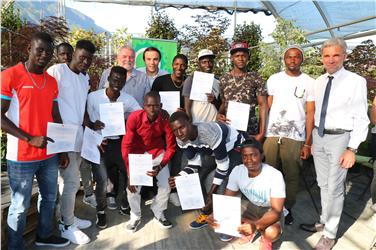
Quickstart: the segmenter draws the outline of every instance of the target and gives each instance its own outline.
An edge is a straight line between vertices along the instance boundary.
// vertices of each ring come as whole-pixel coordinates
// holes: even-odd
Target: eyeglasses
[[[298,88],[296,85],[294,93],[295,97],[299,98],[303,98],[305,93],[305,88],[301,94],[297,93]]]

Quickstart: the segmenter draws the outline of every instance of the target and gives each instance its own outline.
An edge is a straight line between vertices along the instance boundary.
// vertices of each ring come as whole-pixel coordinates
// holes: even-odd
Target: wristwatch
[[[358,151],[358,150],[350,147],[347,147],[346,149],[354,153],[355,155]]]

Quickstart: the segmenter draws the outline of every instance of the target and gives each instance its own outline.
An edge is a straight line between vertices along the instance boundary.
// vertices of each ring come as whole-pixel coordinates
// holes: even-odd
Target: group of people
[[[303,230],[324,233],[314,249],[330,249],[334,246],[344,199],[344,186],[347,170],[353,166],[358,145],[367,138],[368,128],[366,79],[343,68],[347,47],[344,41],[336,38],[326,41],[321,48],[322,61],[326,72],[315,80],[301,71],[305,53],[299,46],[290,46],[282,53],[285,69],[269,78],[266,83],[256,72],[246,72],[250,51],[246,42],[235,42],[231,46],[229,53],[233,68],[218,79],[214,78],[212,92],[206,93],[207,101],[190,100],[190,94],[194,76],[186,76],[188,60],[184,54],[177,54],[172,60],[172,74],[158,67],[163,55],[157,48],[149,47],[143,53],[145,68],[135,69],[135,51],[128,45],[121,47],[117,55],[117,65],[104,70],[96,91],[89,92],[90,77],[87,73],[96,49],[91,41],[79,40],[74,48],[66,42],[55,47],[58,63],[46,69],[54,53],[54,42],[49,34],[41,32],[33,35],[28,49],[29,59],[1,72],[2,123],[0,128],[8,133],[7,150],[7,163],[11,194],[11,202],[7,220],[9,249],[24,249],[22,237],[26,222],[26,216],[30,203],[32,184],[35,175],[39,185],[38,222],[36,245],[62,247],[70,243],[85,244],[91,240],[82,230],[91,226],[93,222],[75,217],[75,203],[81,177],[84,188],[84,203],[95,208],[97,212],[96,225],[99,229],[107,228],[106,209],[118,210],[122,215],[131,215],[124,228],[135,233],[141,221],[141,200],[150,197],[154,221],[162,228],[167,229],[173,226],[164,213],[170,201],[179,207],[179,199],[175,190],[175,176],[199,173],[205,205],[190,226],[193,230],[209,225],[214,228],[220,226],[213,216],[212,194],[234,196],[241,193],[246,206],[239,229],[241,244],[252,242],[257,231],[261,234],[261,249],[271,249],[273,241],[279,239],[285,225],[294,224],[293,209],[299,189],[300,162],[313,155],[318,182],[321,192],[322,214],[316,223],[300,225]],[[107,125],[100,120],[100,104],[122,102],[126,129],[125,135],[106,137],[98,148],[101,153],[100,165],[83,159],[80,154],[85,126],[99,132]],[[47,136],[47,122],[79,125],[74,151],[47,156],[46,145],[54,141]],[[144,174],[153,177],[153,188],[130,185],[129,154],[152,154],[152,170]],[[247,131],[238,131],[229,125],[230,121],[226,116],[229,101],[250,104]],[[160,95],[161,91],[178,91],[180,95],[180,107],[170,116],[163,108]],[[198,72],[213,73],[216,55],[209,48],[198,52]],[[52,235],[56,205],[61,236]],[[231,235],[219,234],[220,241],[229,241],[233,239]],[[376,110],[374,106],[371,120],[375,124]],[[203,184],[208,177],[211,183],[209,189]]]

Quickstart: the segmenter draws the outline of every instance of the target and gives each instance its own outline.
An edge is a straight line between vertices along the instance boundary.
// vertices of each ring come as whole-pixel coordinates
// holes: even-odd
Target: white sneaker
[[[173,204],[175,206],[180,207],[181,205],[179,198],[177,193],[170,193],[169,200],[169,202]]]
[[[118,208],[115,197],[107,197],[107,206],[109,210],[116,210]]]
[[[83,203],[90,206],[94,208],[96,208],[97,204],[95,194],[93,194],[91,195],[86,197],[85,195],[83,198]]]
[[[86,229],[90,227],[91,227],[92,223],[91,221],[74,217],[74,223],[77,227],[79,229]]]
[[[61,233],[61,237],[62,237],[69,240],[71,242],[75,244],[81,245],[86,244],[90,242],[90,238],[84,233],[79,229],[78,230],[77,226],[74,224],[66,228],[65,227],[60,228]]]

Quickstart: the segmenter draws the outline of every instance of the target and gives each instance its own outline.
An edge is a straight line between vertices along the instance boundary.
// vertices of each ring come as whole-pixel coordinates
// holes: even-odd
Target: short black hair
[[[128,71],[124,68],[120,66],[114,66],[111,68],[110,75],[112,75],[114,73],[121,74],[119,75],[124,75],[126,78],[127,72]]]
[[[161,54],[160,50],[155,47],[149,47],[145,49],[143,53],[143,60],[145,60],[145,53],[149,51],[153,51],[157,52],[159,56],[159,60],[161,60]]]
[[[249,138],[242,142],[240,146],[241,149],[245,148],[250,147],[256,148],[262,155],[263,151],[263,148],[260,142],[255,139],[256,138],[250,137],[252,138]]]
[[[91,41],[87,40],[79,40],[76,45],[76,49],[84,49],[92,54],[94,54],[96,50],[96,47],[95,46]]]
[[[60,47],[67,47],[68,48],[73,52],[74,49],[72,45],[66,42],[63,42],[61,43],[56,46],[56,51],[58,51]]]
[[[174,56],[173,61],[171,62],[173,62],[177,59],[182,59],[188,66],[188,60],[187,56],[186,56],[183,54],[176,54],[178,55]]]
[[[41,41],[52,44],[53,46],[54,44],[54,40],[51,35],[45,32],[37,32],[33,34],[31,38],[31,41],[41,40]]]
[[[151,91],[147,93],[144,98],[144,102],[147,98],[151,97],[152,98],[156,98],[160,103],[161,99],[159,93],[156,91]]]
[[[181,111],[177,111],[173,113],[170,117],[169,122],[172,123],[178,120],[190,121],[189,117],[188,116],[185,112]]]

